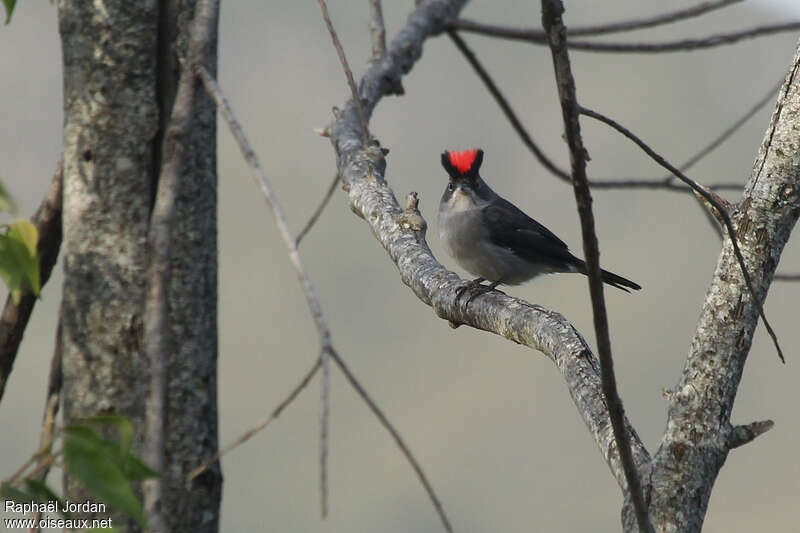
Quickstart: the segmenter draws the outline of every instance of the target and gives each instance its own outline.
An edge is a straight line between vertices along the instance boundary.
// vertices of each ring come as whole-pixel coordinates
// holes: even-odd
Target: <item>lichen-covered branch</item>
[[[696,532],[701,530],[712,487],[730,449],[746,440],[742,430],[732,427],[730,416],[759,314],[733,252],[730,240],[727,235],[702,311],[681,379],[671,396],[667,427],[653,462],[650,513],[657,530]],[[733,216],[742,251],[757,297],[764,301],[784,247],[800,213],[800,137],[796,134],[800,124],[800,47],[798,47],[744,194]]]
[[[494,333],[542,352],[555,363],[564,377],[574,402],[621,487],[625,487],[625,478],[616,447],[601,386],[598,362],[585,340],[565,318],[556,312],[498,293],[488,293],[465,307],[457,302],[455,291],[465,283],[455,274],[444,268],[433,256],[425,240],[424,224],[408,224],[409,216],[400,207],[384,177],[385,165],[382,152],[377,145],[363,146],[358,115],[352,101],[348,101],[331,128],[331,139],[337,154],[338,169],[347,190],[350,208],[364,219],[398,268],[402,281],[441,318]],[[372,63],[359,83],[359,93],[367,118],[383,96],[390,94],[420,56],[425,38],[444,32],[463,6],[465,0],[431,0],[421,3],[395,38],[381,61]],[[634,461],[640,471],[646,472],[651,458],[638,436],[626,421],[626,426],[631,438]]]

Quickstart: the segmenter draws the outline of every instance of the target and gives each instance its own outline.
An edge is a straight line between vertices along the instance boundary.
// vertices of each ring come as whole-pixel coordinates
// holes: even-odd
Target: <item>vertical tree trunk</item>
[[[161,138],[172,104],[179,72],[178,56],[184,52],[196,2],[107,0],[103,3],[59,0],[59,17],[64,67],[64,199],[63,390],[65,422],[100,412],[120,413],[130,418],[138,430],[136,448],[141,449],[145,398],[148,385],[148,364],[142,350],[142,320],[148,252],[146,236],[161,162]],[[217,353],[216,110],[204,95],[199,93],[177,207],[169,301],[173,345],[169,368],[168,418],[166,422],[167,490],[164,512],[172,531],[217,531],[221,486],[220,470],[212,469],[196,479],[190,488],[184,483],[186,472],[217,451],[216,357]],[[88,498],[71,478],[64,479],[66,498],[77,502]],[[214,31],[207,69],[216,72],[216,35]],[[116,516],[115,524],[135,531],[135,525]]]

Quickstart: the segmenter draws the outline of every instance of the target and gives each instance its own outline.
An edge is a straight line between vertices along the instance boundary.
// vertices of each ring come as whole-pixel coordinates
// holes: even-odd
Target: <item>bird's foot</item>
[[[472,291],[479,287],[483,287],[482,283],[486,279],[480,277],[466,283],[458,289],[457,288],[455,300],[457,304],[459,301],[466,292]]]
[[[465,293],[469,292],[470,294],[465,304],[465,309],[468,307],[472,300],[481,295],[498,289],[495,288],[501,283],[501,280],[493,282],[488,285],[483,285],[484,278],[477,278],[469,282],[460,288],[458,290],[456,294],[456,302],[458,302]],[[505,295],[502,291],[497,291]]]

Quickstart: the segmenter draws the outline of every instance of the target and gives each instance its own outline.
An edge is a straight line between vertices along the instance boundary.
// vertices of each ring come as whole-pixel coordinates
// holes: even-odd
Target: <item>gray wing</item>
[[[505,199],[498,197],[483,210],[484,221],[489,229],[490,238],[494,244],[511,250],[519,256],[534,262],[558,264],[574,264],[581,261],[569,252],[567,245],[547,228],[530,217]]]

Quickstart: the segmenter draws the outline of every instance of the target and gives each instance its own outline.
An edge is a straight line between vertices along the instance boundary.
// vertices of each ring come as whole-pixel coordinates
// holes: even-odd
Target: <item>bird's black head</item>
[[[474,181],[478,176],[479,169],[482,163],[483,157],[483,150],[479,149],[473,149],[461,151],[444,151],[441,156],[441,161],[443,166],[448,173],[452,181]]]
[[[458,204],[463,207],[470,205],[474,206],[493,199],[496,195],[479,176],[479,169],[483,159],[483,152],[480,148],[462,151],[446,151],[442,153],[441,160],[450,177],[448,185],[442,198],[442,202],[447,203],[458,200]]]

